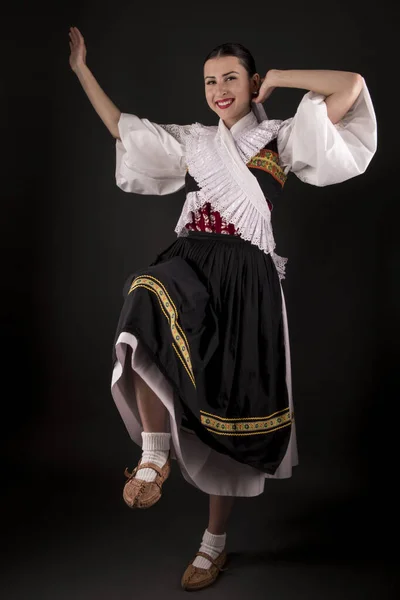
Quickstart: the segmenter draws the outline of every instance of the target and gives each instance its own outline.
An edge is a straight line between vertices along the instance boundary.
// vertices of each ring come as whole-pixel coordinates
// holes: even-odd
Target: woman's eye
[[[214,80],[211,80],[207,82],[207,86],[208,85],[216,83]],[[228,76],[226,80],[232,79],[236,79],[236,77],[232,76]]]

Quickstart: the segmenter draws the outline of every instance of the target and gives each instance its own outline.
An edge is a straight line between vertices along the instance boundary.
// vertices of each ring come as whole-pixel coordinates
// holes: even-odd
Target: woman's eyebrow
[[[224,77],[232,73],[240,74],[239,73],[235,71],[231,71],[222,75]],[[215,76],[206,76],[205,79],[210,78],[215,78]]]

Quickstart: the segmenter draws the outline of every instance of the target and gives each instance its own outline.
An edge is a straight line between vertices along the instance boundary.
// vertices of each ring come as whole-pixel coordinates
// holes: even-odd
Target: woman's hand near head
[[[69,62],[72,70],[75,72],[83,65],[86,65],[86,56],[87,52],[83,36],[77,27],[71,27],[69,33],[70,40],[69,44],[71,52],[69,59]]]
[[[272,93],[277,86],[275,81],[274,77],[277,71],[276,69],[270,69],[267,73],[265,77],[261,79],[261,85],[259,89],[258,94],[254,100],[253,98],[253,102],[257,103],[261,103],[265,101]]]
[[[83,36],[76,27],[71,27],[69,33],[70,40],[69,42],[71,53],[69,58],[69,62],[72,70],[77,76],[92,105],[114,138],[119,139],[119,132],[118,125],[121,114],[120,110],[116,107],[100,86],[86,64],[86,48]]]

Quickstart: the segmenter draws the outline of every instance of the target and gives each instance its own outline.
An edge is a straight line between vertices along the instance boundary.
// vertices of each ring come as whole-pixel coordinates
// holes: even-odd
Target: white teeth
[[[227,100],[229,101],[217,102],[218,107],[219,106],[226,106],[232,103],[234,101],[232,100]]]

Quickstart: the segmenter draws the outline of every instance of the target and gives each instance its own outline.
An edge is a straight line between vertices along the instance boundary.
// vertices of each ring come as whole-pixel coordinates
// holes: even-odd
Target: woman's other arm
[[[262,101],[263,94],[268,93],[268,88],[281,87],[286,87],[299,88],[315,92],[325,96],[325,102],[327,106],[327,113],[328,117],[333,124],[338,123],[353,105],[360,93],[363,87],[363,79],[361,75],[353,72],[329,70],[284,70],[270,69],[263,81],[257,101]]]
[[[121,112],[114,104],[102,89],[86,64],[86,48],[83,36],[76,27],[71,27],[69,33],[70,41],[69,43],[71,52],[69,60],[71,68],[77,76],[85,92],[94,108],[114,138],[120,139],[118,127]]]

